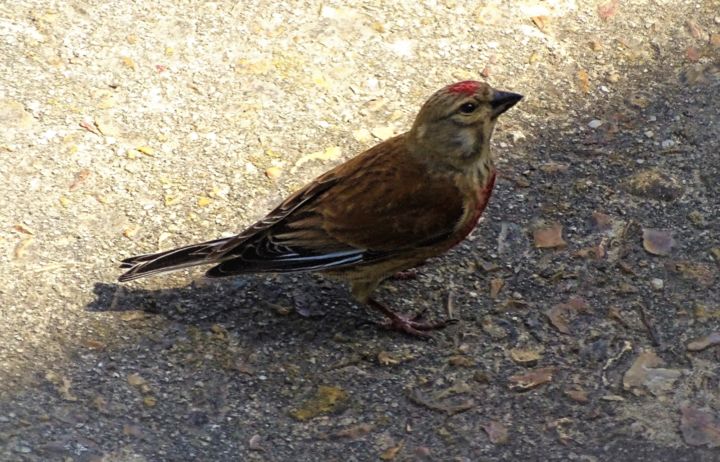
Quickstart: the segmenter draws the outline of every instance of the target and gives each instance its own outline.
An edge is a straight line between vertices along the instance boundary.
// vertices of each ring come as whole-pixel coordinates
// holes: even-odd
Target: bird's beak
[[[516,93],[501,91],[495,91],[494,97],[491,102],[493,113],[493,117],[496,117],[508,110],[523,98],[524,96]]]

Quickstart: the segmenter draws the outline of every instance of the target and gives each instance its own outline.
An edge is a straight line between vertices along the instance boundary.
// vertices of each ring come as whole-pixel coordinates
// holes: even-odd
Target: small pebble
[[[517,143],[518,141],[526,139],[526,137],[523,132],[519,130],[514,130],[511,134],[512,139],[514,143]]]
[[[265,172],[266,177],[270,179],[275,180],[279,178],[282,174],[282,170],[278,167],[269,167]]]
[[[596,119],[595,119],[588,123],[589,128],[595,129],[599,127],[603,124],[603,121]]]
[[[650,282],[653,289],[658,291],[663,289],[664,287],[664,280],[657,278],[652,278]]]
[[[388,139],[394,135],[394,131],[392,127],[386,126],[380,126],[372,129],[371,132],[372,135],[381,140]]]
[[[664,140],[661,142],[661,146],[663,149],[667,149],[672,147],[676,144],[675,143],[672,139],[666,139],[668,140]]]
[[[652,130],[648,130],[644,132],[644,135],[648,138],[653,138],[654,136],[654,132]]]

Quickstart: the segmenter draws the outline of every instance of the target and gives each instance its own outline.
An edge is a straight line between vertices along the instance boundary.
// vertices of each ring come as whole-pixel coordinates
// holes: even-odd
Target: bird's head
[[[458,170],[463,170],[476,163],[490,159],[489,142],[498,116],[516,104],[524,96],[514,93],[495,90],[486,83],[474,81],[463,81],[444,87],[431,96],[421,108],[408,135],[408,145],[413,152],[430,160],[436,165]]]

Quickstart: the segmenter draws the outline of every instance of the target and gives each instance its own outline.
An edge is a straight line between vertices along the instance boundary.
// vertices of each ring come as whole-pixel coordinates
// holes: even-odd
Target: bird
[[[207,278],[216,278],[255,273],[318,272],[349,284],[351,293],[357,302],[382,313],[386,318],[383,326],[412,336],[431,337],[430,331],[444,327],[453,320],[425,321],[418,315],[396,313],[371,295],[381,283],[395,274],[415,267],[457,245],[474,229],[490,198],[495,183],[496,171],[490,148],[490,140],[499,116],[519,102],[524,95],[495,89],[485,82],[467,80],[448,85],[433,93],[422,106],[408,131],[383,141],[321,175],[289,196],[267,215],[237,235],[124,259],[119,267],[128,270],[118,278],[122,282],[159,273],[200,265],[214,265],[205,272]]]

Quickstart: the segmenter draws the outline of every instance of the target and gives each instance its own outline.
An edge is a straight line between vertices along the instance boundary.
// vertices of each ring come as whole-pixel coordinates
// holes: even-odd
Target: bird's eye
[[[468,103],[464,103],[459,109],[461,113],[468,114],[474,112],[477,107],[476,103],[469,102]]]

